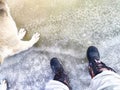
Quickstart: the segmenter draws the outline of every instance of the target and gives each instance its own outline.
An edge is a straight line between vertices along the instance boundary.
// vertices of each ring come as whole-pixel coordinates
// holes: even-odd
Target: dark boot
[[[60,81],[61,82],[68,86],[70,88],[69,84],[69,80],[67,75],[66,75],[62,65],[60,63],[57,58],[52,58],[50,62],[51,67],[53,72],[55,73],[54,80]]]
[[[87,56],[89,63],[89,70],[90,74],[92,77],[102,72],[102,70],[100,69],[104,68],[108,70],[115,71],[113,69],[107,66],[102,62],[100,60],[100,55],[98,49],[94,46],[90,46],[87,51]]]

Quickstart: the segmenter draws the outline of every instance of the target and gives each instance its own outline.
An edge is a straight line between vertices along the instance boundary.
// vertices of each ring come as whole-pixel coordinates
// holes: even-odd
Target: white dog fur
[[[24,39],[23,38],[26,33],[25,29],[20,29],[18,33],[18,30],[14,21],[10,14],[9,8],[8,5],[7,5],[5,0],[0,0],[0,63],[3,63],[4,59],[9,56],[16,54],[24,50],[26,50],[34,45],[39,39],[39,34],[37,33],[32,36],[31,40],[27,41],[23,41],[20,39]],[[0,87],[2,87],[2,89],[0,89],[1,90],[6,90],[7,88],[6,82],[5,80],[1,83]]]
[[[9,8],[8,7],[6,3],[5,4],[5,0],[0,0],[0,62],[2,63],[6,57],[13,55],[29,48],[33,46],[39,39],[39,34],[37,33],[33,35],[31,40],[27,41],[22,41],[21,38],[22,40],[26,32],[24,29],[20,29],[18,33],[18,31],[15,23],[10,14]]]

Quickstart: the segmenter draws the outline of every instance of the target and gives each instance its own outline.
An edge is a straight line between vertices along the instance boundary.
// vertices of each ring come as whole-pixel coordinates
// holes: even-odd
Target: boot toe
[[[90,46],[89,48],[88,46],[87,55],[88,61],[95,60],[95,59],[98,60],[100,59],[100,57],[98,49],[94,46]]]
[[[50,63],[52,70],[55,74],[59,72],[63,72],[64,71],[62,66],[58,60],[57,58],[52,58],[50,62]]]

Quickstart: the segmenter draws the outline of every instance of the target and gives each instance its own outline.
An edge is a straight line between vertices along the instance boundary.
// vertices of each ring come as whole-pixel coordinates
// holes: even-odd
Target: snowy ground
[[[70,3],[67,3],[62,0],[61,2],[55,2],[55,0],[48,3],[43,3],[42,0],[38,0],[33,2],[32,0],[16,0],[14,3],[14,0],[8,0],[9,4],[11,8],[12,15],[17,23],[18,27],[25,27],[27,30],[27,35],[25,39],[29,39],[34,32],[38,32],[42,35],[39,41],[35,46],[28,50],[7,58],[4,63],[0,67],[0,79],[7,78],[9,90],[44,90],[45,83],[54,77],[49,64],[52,57],[58,57],[62,63],[70,79],[70,83],[73,89],[74,90],[85,90],[89,85],[91,79],[88,73],[87,65],[86,52],[88,46],[93,45],[97,46],[100,52],[101,56],[101,60],[116,70],[120,75],[120,17],[120,3],[119,5],[120,0],[83,0],[85,1],[79,0],[71,0]],[[18,8],[18,4],[20,5]]]

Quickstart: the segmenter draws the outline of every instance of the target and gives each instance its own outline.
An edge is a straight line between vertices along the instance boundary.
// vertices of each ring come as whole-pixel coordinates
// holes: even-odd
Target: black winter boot
[[[90,70],[89,68],[90,72],[90,74],[94,74],[94,76],[102,72],[102,70],[100,69],[104,68],[115,72],[113,69],[107,66],[102,62],[100,60],[100,55],[98,49],[94,46],[90,46],[87,51],[87,56],[89,63]],[[91,71],[92,68],[92,73]]]
[[[68,86],[70,88],[69,84],[69,80],[67,75],[66,75],[62,65],[60,63],[57,58],[52,58],[50,62],[51,67],[53,72],[55,73],[54,80],[60,81],[61,82]]]

